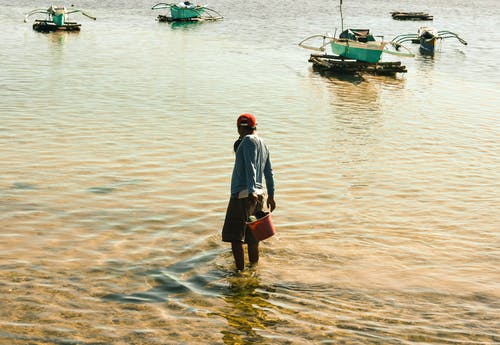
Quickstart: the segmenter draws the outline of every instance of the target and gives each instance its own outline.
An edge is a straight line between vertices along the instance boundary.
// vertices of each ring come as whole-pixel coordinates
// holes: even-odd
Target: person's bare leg
[[[244,252],[243,245],[242,243],[238,241],[233,241],[235,242],[231,242],[232,251],[236,266],[237,270],[243,270],[244,268]]]
[[[248,245],[248,252],[249,260],[251,265],[255,265],[258,263],[259,259],[259,245],[258,243],[256,244]]]

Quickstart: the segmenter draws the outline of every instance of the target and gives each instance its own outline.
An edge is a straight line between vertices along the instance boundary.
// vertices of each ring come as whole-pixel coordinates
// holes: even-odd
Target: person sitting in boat
[[[182,1],[177,4],[177,7],[182,8],[194,8],[195,6],[191,3],[189,2],[191,1]]]

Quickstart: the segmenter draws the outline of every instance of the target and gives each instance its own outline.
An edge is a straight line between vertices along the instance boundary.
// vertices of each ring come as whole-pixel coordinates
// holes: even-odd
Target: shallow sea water
[[[209,6],[224,14],[224,21],[182,25],[157,23],[149,2],[82,1],[74,4],[99,18],[95,22],[77,14],[73,18],[83,25],[80,33],[39,34],[22,20],[25,12],[50,5],[29,0],[0,2],[0,344],[500,344],[500,236],[499,81],[500,35],[496,31],[500,10],[495,0],[461,1],[344,1],[344,23],[349,26],[366,27],[388,39],[426,25],[459,33],[469,44],[465,46],[446,39],[434,57],[421,56],[414,45],[415,58],[402,60],[409,72],[395,77],[325,77],[313,71],[307,60],[311,53],[296,46],[306,36],[333,31],[340,26],[337,2],[276,2],[210,1]],[[273,215],[278,235],[262,243],[261,263],[241,276],[234,276],[230,247],[219,240],[228,198],[236,115],[244,111],[256,114],[260,133],[270,147],[276,179],[278,207]],[[434,22],[404,22],[391,20],[390,11],[427,11],[435,16]]]

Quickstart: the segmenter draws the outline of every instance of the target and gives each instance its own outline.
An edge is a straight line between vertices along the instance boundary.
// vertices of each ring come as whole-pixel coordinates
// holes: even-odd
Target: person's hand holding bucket
[[[273,212],[276,207],[276,203],[275,202],[274,197],[268,197],[267,200],[267,207],[269,208],[270,212]]]

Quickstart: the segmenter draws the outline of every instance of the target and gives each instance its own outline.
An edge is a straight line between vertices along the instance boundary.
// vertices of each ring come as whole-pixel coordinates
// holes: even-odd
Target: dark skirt
[[[246,221],[248,221],[248,217],[263,209],[264,198],[261,194],[258,197],[257,205],[252,204],[249,198],[230,198],[222,231],[222,240],[225,242],[241,242],[249,244],[257,244],[258,242],[249,229],[247,231]]]

